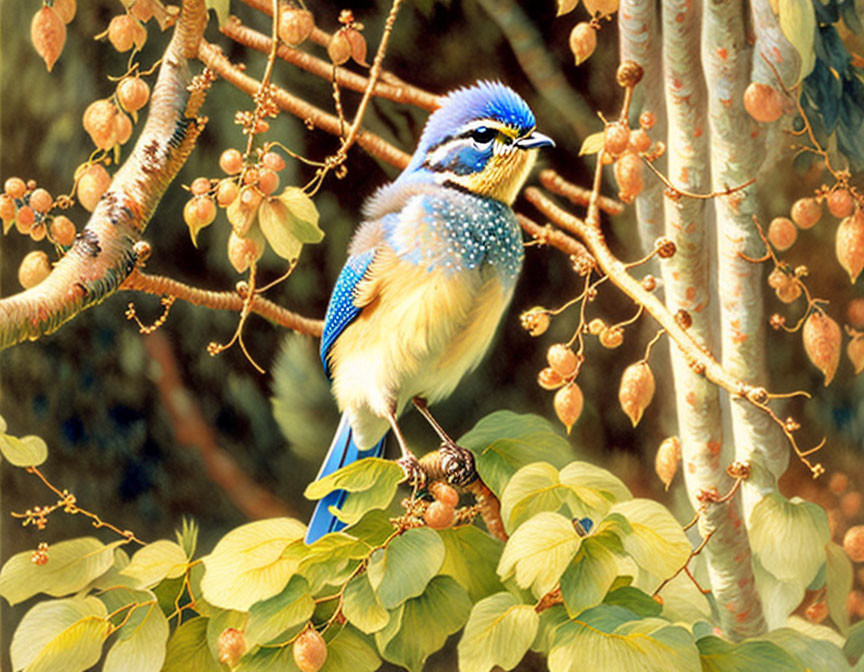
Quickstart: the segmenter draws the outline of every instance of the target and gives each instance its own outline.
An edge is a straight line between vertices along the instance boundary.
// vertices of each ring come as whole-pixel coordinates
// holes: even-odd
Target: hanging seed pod
[[[306,629],[295,641],[293,645],[293,656],[296,666],[303,672],[318,672],[325,663],[327,656],[327,646],[325,641],[321,635],[314,629]]]
[[[859,330],[864,330],[864,298],[857,298],[850,301],[847,307],[847,319],[852,327]]]
[[[626,203],[631,203],[641,192],[644,186],[642,174],[642,161],[638,155],[628,152],[619,158],[615,164],[614,174],[619,187],[619,198]]]
[[[604,150],[614,157],[621,155],[628,149],[630,138],[630,129],[624,122],[615,122],[606,126],[604,132]]]
[[[546,367],[539,372],[538,377],[538,385],[542,388],[548,390],[554,390],[564,384],[564,380],[552,367]]]
[[[53,8],[64,24],[69,24],[74,18],[76,12],[77,6],[76,0],[54,0]]]
[[[864,336],[858,336],[850,340],[847,346],[847,356],[853,365],[856,376],[864,369]]]
[[[773,87],[763,83],[751,82],[744,91],[744,105],[746,110],[755,121],[765,123],[771,123],[780,118],[783,108],[783,98],[781,93]]]
[[[582,391],[574,381],[559,389],[554,398],[554,407],[559,420],[565,425],[568,435],[573,425],[578,419],[581,414],[583,408],[584,402]]]
[[[236,667],[247,650],[247,645],[244,633],[234,628],[227,628],[222,631],[217,640],[218,660],[232,668]]]
[[[603,347],[610,349],[614,349],[623,344],[623,328],[615,326],[604,328],[599,335],[599,341]]]
[[[49,229],[52,240],[63,246],[71,246],[76,233],[76,228],[74,223],[67,217],[63,215],[58,215],[53,218]]]
[[[572,53],[575,59],[575,65],[579,65],[589,58],[595,51],[597,43],[596,30],[589,22],[579,22],[572,30],[569,37],[569,45]]]
[[[25,256],[20,265],[18,271],[18,279],[22,287],[29,289],[39,284],[50,274],[51,266],[48,256],[45,252],[41,251],[31,251]]]
[[[787,217],[776,217],[771,221],[768,231],[768,238],[771,243],[777,250],[784,251],[790,248],[796,242],[797,236],[797,229],[793,222]]]
[[[265,240],[260,228],[256,226],[250,231],[246,237],[240,237],[233,230],[230,234],[227,249],[229,261],[238,273],[242,273],[246,271],[252,263],[257,262],[263,254],[265,247]]]
[[[829,212],[835,217],[842,219],[852,214],[854,205],[854,201],[852,196],[848,189],[842,188],[838,188],[831,192],[827,197],[826,202]]]
[[[802,332],[805,350],[812,363],[824,374],[826,387],[834,377],[839,362],[842,337],[840,327],[832,318],[817,310],[810,314],[805,323]]]
[[[593,16],[599,15],[602,17],[608,17],[618,11],[619,4],[619,0],[584,0],[584,5],[589,14]]]
[[[427,487],[431,495],[438,501],[450,507],[455,508],[459,501],[459,493],[450,485],[443,481],[434,481]]]
[[[76,190],[77,197],[81,205],[90,212],[92,212],[103,195],[109,187],[111,183],[111,178],[107,171],[102,164],[93,164],[84,168],[84,171],[77,183]]]
[[[864,267],[864,213],[859,209],[852,215],[843,219],[836,230],[835,245],[837,259],[844,269],[849,274],[851,282],[854,283]]]
[[[634,427],[638,424],[645,410],[652,400],[655,389],[655,382],[653,374],[647,362],[638,362],[629,366],[622,375],[619,391],[619,400],[623,410],[630,419]]]
[[[804,229],[808,229],[815,225],[821,217],[822,211],[821,205],[814,197],[808,197],[797,200],[793,205],[790,214],[792,219],[799,228]]]
[[[307,10],[296,8],[283,8],[280,12],[278,30],[277,28],[279,38],[292,47],[298,46],[310,36],[314,28],[314,19],[312,13]]]
[[[150,95],[150,88],[148,84],[138,76],[124,78],[117,86],[117,97],[123,109],[130,113],[134,113],[144,107],[149,99]]]
[[[578,358],[571,348],[564,344],[559,344],[551,345],[547,352],[547,360],[551,368],[564,379],[571,377],[577,370],[579,362]]]
[[[666,438],[660,445],[655,456],[655,471],[660,479],[663,483],[667,492],[677,471],[681,456],[681,448],[679,438],[674,436]]]
[[[445,529],[450,527],[455,519],[455,509],[453,506],[441,501],[435,501],[428,506],[423,515],[424,520],[429,528],[436,529]]]
[[[34,16],[31,22],[31,40],[35,49],[44,62],[48,71],[50,72],[60,55],[64,46],[66,38],[66,28],[64,22],[53,7],[43,6]]]
[[[858,525],[849,528],[844,536],[843,545],[845,551],[853,562],[864,562],[864,525]]]
[[[102,99],[92,102],[85,110],[82,120],[83,125],[97,149],[111,149],[117,142],[116,134],[117,130],[115,118],[118,112],[117,108],[110,99]]]
[[[525,312],[520,316],[520,321],[521,325],[531,336],[536,337],[541,335],[547,331],[551,321],[548,313],[542,306],[536,306]]]

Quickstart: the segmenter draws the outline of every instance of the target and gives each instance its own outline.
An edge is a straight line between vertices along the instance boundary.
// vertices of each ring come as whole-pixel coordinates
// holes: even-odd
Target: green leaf
[[[522,467],[533,462],[544,461],[560,468],[573,458],[573,450],[568,441],[556,431],[546,419],[532,414],[517,414],[510,411],[499,411],[482,418],[473,429],[459,439],[458,444],[475,452],[477,469],[485,484],[500,497],[511,476]]]
[[[584,139],[578,155],[580,156],[596,154],[604,148],[605,136],[605,131],[600,131],[591,134]]]
[[[756,672],[760,671],[783,672],[799,672],[802,668],[793,657],[775,644],[763,641],[746,641],[737,645],[715,636],[700,638],[696,643],[699,650],[702,667],[702,672]]]
[[[539,597],[554,588],[579,549],[582,540],[576,532],[570,520],[556,513],[544,512],[536,515],[518,528],[506,543],[497,571],[503,580],[514,575],[518,585],[523,588],[531,587],[535,595]]]
[[[316,605],[309,591],[308,582],[301,576],[293,576],[281,593],[267,600],[254,604],[249,611],[249,618],[245,631],[247,642],[250,648],[256,644],[263,644],[269,642],[291,627],[304,623],[311,617]]]
[[[496,568],[503,549],[503,543],[472,524],[461,527],[439,530],[438,534],[444,543],[445,551],[444,563],[438,573],[451,576],[464,587],[475,602],[493,593],[503,590]]]
[[[193,558],[197,547],[199,528],[198,523],[193,519],[185,516],[182,518],[181,529],[175,531],[177,542],[184,551],[186,558]]]
[[[566,608],[572,618],[586,609],[602,602],[618,575],[618,565],[615,555],[599,540],[588,537],[583,540],[574,560],[561,577],[560,581],[562,594]]]
[[[324,239],[324,232],[318,227],[319,215],[317,208],[312,200],[302,189],[288,186],[278,197],[279,202],[286,207],[290,214],[289,228],[294,236],[302,243],[317,243]]]
[[[847,634],[847,640],[843,650],[848,659],[859,659],[864,653],[864,621],[859,621],[851,626]]]
[[[130,564],[119,573],[134,578],[143,586],[152,586],[166,578],[171,579],[181,576],[185,573],[187,565],[187,557],[184,551],[177,543],[165,540],[160,540],[140,548],[132,557]]]
[[[607,501],[613,503],[631,500],[632,495],[626,485],[616,476],[607,470],[586,462],[577,461],[567,464],[560,472],[560,482],[567,485],[589,510],[584,515],[590,515],[592,510],[605,513],[608,508]],[[602,495],[602,499],[597,497],[597,491]],[[577,511],[572,512],[577,515]]]
[[[613,505],[610,512],[622,514],[630,524],[632,530],[629,534],[625,533],[620,536],[624,549],[635,561],[639,567],[658,577],[672,576],[686,561],[692,549],[682,527],[665,507],[655,501],[646,499],[634,499]]]
[[[66,672],[79,672],[93,666],[100,658],[104,641],[108,634],[110,625],[106,619],[107,612],[103,603],[94,597],[74,597],[65,599],[42,602],[35,605],[24,615],[13,636],[10,653],[13,670],[17,671],[26,668],[28,672],[49,672],[59,670]]]
[[[627,609],[640,617],[654,617],[659,616],[662,611],[663,607],[649,595],[640,589],[630,586],[624,586],[610,590],[603,601],[604,604],[611,605],[616,605]]]
[[[784,627],[770,632],[758,639],[772,642],[796,658],[803,668],[811,672],[844,672],[850,669],[841,649],[837,644],[817,637],[811,637],[804,635],[800,630]],[[812,629],[816,632],[825,631],[828,636],[836,636],[835,632],[823,626],[816,626]],[[811,626],[815,625],[798,618],[798,623],[802,626]]]
[[[793,85],[796,85],[811,72],[815,63],[815,55],[814,42],[816,27],[815,11],[810,0],[779,0],[779,21],[782,32],[786,38],[799,54],[801,58],[801,69]]]
[[[293,544],[301,545],[305,532],[305,526],[292,518],[273,518],[245,524],[231,531],[218,542],[212,553],[203,559],[206,572],[201,582],[204,598],[213,605],[221,608],[246,611],[255,603],[277,595],[282,591],[297,568],[300,558],[292,556],[283,557],[287,548]]]
[[[262,204],[259,213],[259,220],[262,231],[273,250],[282,258],[292,260],[297,258],[304,243],[317,243],[323,239],[324,233],[318,226],[319,213],[312,200],[298,187],[287,187],[279,196],[268,198]]]
[[[118,639],[108,652],[102,672],[159,672],[165,660],[167,642],[169,634],[169,623],[154,598],[153,602],[135,608],[126,624],[121,628]]]
[[[294,661],[293,654],[293,647],[289,646],[274,648],[260,648],[256,652],[245,655],[233,672],[300,672]]]
[[[555,631],[548,662],[550,672],[579,672],[585,670],[638,670],[642,672],[692,672],[700,669],[699,653],[691,634],[685,629],[657,619],[648,619],[644,621],[633,621],[622,624],[610,634],[577,620],[570,621],[559,626]]]
[[[226,23],[227,23],[230,17],[230,0],[205,0],[205,7],[208,9],[213,9],[217,16],[218,24],[220,28]]]
[[[0,434],[0,452],[9,463],[17,467],[33,467],[44,463],[47,458],[47,445],[44,440],[37,436],[31,435],[19,438],[5,434]]]
[[[770,493],[755,505],[750,517],[750,533],[751,547],[764,569],[781,581],[791,582],[804,588],[810,584],[826,560],[825,547],[830,539],[827,516],[821,507],[796,497],[790,500],[777,493]],[[789,558],[795,558],[795,562],[789,562]]]
[[[404,473],[399,465],[392,461],[379,458],[364,458],[344,467],[320,480],[310,483],[303,495],[309,499],[320,499],[335,490],[344,490],[354,494],[346,499],[341,510],[331,506],[331,511],[340,520],[348,524],[357,523],[369,510],[386,508],[391,502],[399,484],[404,478]]]
[[[177,628],[169,640],[167,648],[166,661],[162,672],[224,672],[224,668],[212,655],[207,640],[208,618],[196,617],[185,622]]]
[[[328,633],[325,637],[328,653],[327,658],[320,672],[373,672],[381,665],[381,661],[370,638],[362,634],[348,624],[333,634]],[[272,668],[281,672],[282,668]]]
[[[475,603],[458,646],[459,660],[459,671],[464,672],[487,672],[496,666],[509,671],[517,666],[533,642],[539,627],[540,617],[531,605],[520,604],[513,595],[507,592],[500,592]]]
[[[385,627],[390,619],[390,615],[377,598],[370,583],[367,573],[362,573],[350,580],[345,589],[343,600],[343,614],[353,625],[366,634],[372,634]]]
[[[531,650],[547,655],[551,648],[555,629],[562,624],[569,621],[569,617],[563,605],[559,604],[543,611],[540,615],[538,631],[534,640],[531,645]]]
[[[827,555],[826,568],[826,597],[830,616],[842,634],[847,633],[849,626],[849,617],[846,606],[847,598],[852,588],[853,572],[852,563],[842,547],[833,542],[829,542],[826,546]]]
[[[54,596],[63,596],[79,591],[110,568],[114,560],[114,549],[127,542],[122,540],[106,545],[92,537],[84,537],[52,544],[48,551],[48,562],[43,565],[36,565],[31,559],[34,551],[26,551],[12,556],[5,564],[0,572],[0,594],[13,605],[41,592]]]
[[[444,561],[445,550],[444,543],[434,530],[427,528],[413,528],[396,538],[385,548],[375,552],[371,557],[367,570],[370,583],[382,605],[388,609],[393,609],[409,598],[421,595],[429,582],[438,572]]]
[[[465,624],[471,610],[471,601],[466,592],[455,580],[447,576],[438,576],[431,581],[422,595],[406,601],[394,612],[388,625],[374,636],[382,656],[389,661],[405,667],[412,672],[419,672],[428,656],[442,648],[448,636],[456,632]]]

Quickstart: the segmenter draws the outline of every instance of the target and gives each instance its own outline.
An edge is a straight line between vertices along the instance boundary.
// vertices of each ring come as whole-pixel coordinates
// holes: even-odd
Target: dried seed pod
[[[839,361],[842,336],[839,325],[831,317],[817,310],[811,313],[805,322],[802,333],[805,350],[812,363],[824,374],[826,387],[834,377]]]
[[[130,14],[125,13],[113,17],[108,27],[108,39],[117,51],[121,53],[130,50],[134,46],[140,49],[146,41],[147,35],[146,29]]]
[[[348,61],[352,55],[352,45],[343,29],[339,29],[332,37],[327,48],[328,55],[331,61],[336,65],[342,65]]]
[[[681,456],[681,445],[677,436],[668,437],[660,444],[655,457],[655,472],[663,483],[667,492],[677,471]]]
[[[217,640],[218,660],[232,668],[238,665],[240,660],[246,652],[247,645],[244,633],[234,628],[227,628],[222,631]]]
[[[848,189],[842,188],[838,188],[831,192],[827,197],[826,202],[829,212],[835,217],[842,219],[852,214],[854,205],[854,201],[852,196]]]
[[[821,217],[822,211],[821,205],[814,197],[808,197],[797,200],[792,206],[790,215],[792,219],[799,228],[804,229],[808,229],[815,225]]]
[[[629,147],[632,152],[637,153],[643,153],[648,151],[651,145],[651,138],[644,129],[641,128],[631,132],[630,136]]]
[[[859,336],[850,340],[847,346],[847,354],[852,364],[856,375],[860,373],[864,368],[864,336]]]
[[[628,149],[630,138],[630,129],[624,122],[614,122],[606,126],[604,132],[604,147],[605,151],[612,155],[617,157],[623,153]]]
[[[117,97],[124,110],[131,113],[136,112],[145,106],[150,96],[150,88],[146,81],[137,76],[124,78],[117,86]]]
[[[263,254],[265,247],[265,241],[263,235],[257,226],[245,237],[240,237],[232,230],[230,234],[227,248],[229,260],[238,273],[242,273],[247,270],[252,263],[256,262]]]
[[[117,143],[117,128],[115,118],[119,110],[110,99],[103,99],[92,102],[85,110],[82,120],[83,126],[90,136],[94,144],[101,149],[110,149]]]
[[[548,390],[554,390],[564,384],[564,380],[552,367],[546,367],[539,372],[538,377],[538,385],[542,388]]]
[[[864,562],[864,525],[858,525],[849,528],[844,536],[843,545],[845,551],[853,562]]]
[[[857,298],[850,301],[847,307],[847,318],[851,326],[856,329],[864,330],[864,298]]]
[[[616,161],[614,171],[616,180],[619,187],[619,198],[626,203],[630,203],[640,194],[644,187],[644,183],[642,175],[642,161],[638,155],[630,152],[624,154]]]
[[[572,376],[577,370],[579,362],[577,356],[568,345],[558,343],[551,346],[547,352],[547,360],[551,368],[563,378],[566,379]]]
[[[64,22],[53,7],[43,6],[34,16],[31,22],[31,40],[36,51],[44,61],[47,69],[50,72],[60,55],[64,46],[66,38],[66,28]]]
[[[554,398],[554,408],[559,419],[565,426],[568,434],[569,434],[573,424],[577,421],[582,411],[584,403],[583,395],[581,390],[575,382],[572,382],[559,389]]]
[[[69,24],[74,18],[76,12],[77,6],[76,0],[54,0],[53,8],[62,21],[66,24]]]
[[[653,374],[647,362],[642,361],[631,365],[625,370],[622,376],[619,391],[619,400],[623,410],[630,419],[634,427],[638,424],[645,410],[652,400],[655,389],[655,382]]]
[[[836,230],[835,245],[836,255],[839,262],[849,275],[852,283],[854,283],[864,267],[864,214],[859,208],[854,214],[843,219]]]
[[[783,110],[783,98],[781,93],[775,88],[766,84],[755,82],[751,82],[745,90],[744,95],[744,105],[746,110],[755,121],[766,123],[771,123],[780,118]]]
[[[67,217],[63,215],[58,215],[53,218],[50,227],[50,234],[53,241],[63,246],[70,246],[74,240],[76,232],[75,224]]]
[[[296,8],[283,8],[280,12],[278,30],[278,36],[287,44],[292,47],[298,46],[308,38],[314,29],[314,19],[312,13],[307,10]]]
[[[18,278],[19,282],[25,289],[29,289],[39,284],[50,274],[51,266],[48,256],[44,251],[38,250],[29,252],[24,258],[21,263],[18,270]]]
[[[771,221],[768,231],[768,239],[775,248],[781,251],[789,249],[795,242],[797,238],[797,229],[794,223],[789,218],[783,217],[776,217]]]
[[[314,629],[307,629],[297,637],[293,645],[293,656],[296,666],[303,672],[318,672],[325,663],[327,656],[327,645],[321,634]]]
[[[572,53],[575,59],[575,65],[579,65],[589,58],[595,51],[597,43],[596,30],[589,22],[581,22],[576,24],[572,30],[569,37],[569,45]]]
[[[80,204],[86,209],[92,213],[101,198],[111,184],[111,178],[107,171],[102,164],[93,164],[85,168],[77,183],[76,192]]]

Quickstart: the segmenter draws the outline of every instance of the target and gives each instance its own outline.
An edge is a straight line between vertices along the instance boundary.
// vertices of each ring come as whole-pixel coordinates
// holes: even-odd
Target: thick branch
[[[200,289],[170,278],[147,274],[135,269],[119,288],[123,290],[139,291],[160,296],[171,296],[196,305],[218,310],[228,310],[240,312],[244,309],[245,299],[236,292],[219,292]],[[298,315],[261,296],[255,295],[249,305],[249,311],[257,314],[274,323],[298,332],[320,337],[323,326],[323,321]]]
[[[52,332],[83,310],[99,303],[115,291],[135,266],[134,243],[139,240],[162,195],[186,160],[203,126],[203,121],[193,117],[204,96],[189,96],[187,88],[192,80],[186,60],[194,56],[208,17],[203,0],[184,0],[180,17],[172,39],[165,52],[144,128],[132,153],[114,177],[111,185],[96,207],[88,223],[66,254],[54,268],[48,278],[34,288],[0,300],[0,349]]]

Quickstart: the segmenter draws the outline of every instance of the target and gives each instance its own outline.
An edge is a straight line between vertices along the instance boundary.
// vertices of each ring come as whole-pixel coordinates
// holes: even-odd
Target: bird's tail
[[[352,438],[353,433],[349,423],[347,414],[343,414],[339,425],[326,457],[317,477],[318,480],[332,473],[343,467],[365,457],[381,457],[384,452],[386,434],[371,448],[367,450],[359,450]],[[337,531],[344,527],[344,523],[340,522],[328,509],[332,506],[338,508],[342,507],[348,494],[345,490],[338,490],[330,493],[319,501],[309,523],[305,540],[307,544],[311,544],[325,534]]]

